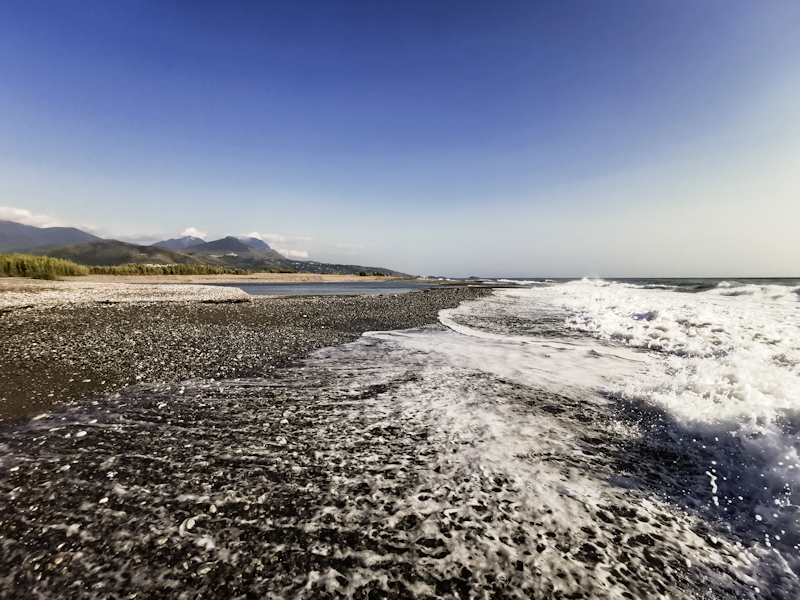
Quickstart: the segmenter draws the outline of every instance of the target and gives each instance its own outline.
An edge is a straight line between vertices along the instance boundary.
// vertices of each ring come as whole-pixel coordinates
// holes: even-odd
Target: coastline
[[[76,277],[64,277],[64,281],[82,281],[100,283],[118,283],[141,284],[163,283],[182,284],[242,283],[268,283],[351,282],[370,282],[415,280],[415,277],[367,276],[302,273],[254,273],[247,275],[145,275],[141,276],[129,275],[91,275]]]
[[[25,353],[19,375],[51,384],[56,363],[84,371],[99,364],[102,375],[139,373],[141,383],[37,411],[35,417],[0,423],[0,487],[8,501],[0,506],[0,589],[11,596],[61,597],[66,588],[87,599],[144,595],[148,597],[465,597],[489,591],[497,597],[701,597],[707,589],[719,597],[750,597],[749,591],[779,580],[772,598],[798,596],[793,505],[779,505],[785,494],[760,487],[764,456],[718,430],[693,431],[646,402],[628,402],[600,392],[619,377],[642,370],[642,353],[570,328],[560,290],[529,290],[528,295],[455,287],[384,296],[256,297],[249,301],[178,300],[170,288],[203,295],[204,287],[164,285],[159,302],[91,302],[0,310],[0,337]],[[672,292],[642,292],[686,303]],[[786,474],[776,472],[763,482],[782,482]],[[444,314],[440,310],[472,298],[476,299]],[[184,372],[198,366],[212,371]]]
[[[272,370],[300,358],[312,350],[353,341],[366,331],[402,329],[436,323],[439,311],[491,292],[487,290],[453,288],[377,296],[320,296],[276,298],[249,296],[237,288],[195,285],[96,283],[79,278],[80,282],[16,281],[0,280],[0,361],[5,366],[0,375],[0,424],[18,421],[66,403],[115,394],[133,384],[174,382],[188,379],[268,376]]]
[[[214,302],[247,302],[253,297],[235,286],[218,286],[214,284],[305,283],[383,283],[402,281],[418,281],[414,278],[404,278],[342,275],[284,274],[261,273],[252,275],[144,276],[114,276],[98,275],[75,277],[63,277],[56,280],[42,280],[13,277],[0,277],[0,311],[11,308],[57,306],[98,302],[107,303],[177,302],[193,301]],[[437,281],[436,284],[464,285],[462,281]]]

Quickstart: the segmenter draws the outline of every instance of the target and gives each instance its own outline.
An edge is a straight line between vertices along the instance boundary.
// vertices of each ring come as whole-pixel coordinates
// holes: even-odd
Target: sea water
[[[777,594],[796,588],[800,561],[800,306],[797,281],[713,282],[699,280],[676,282],[641,281],[637,283],[583,280],[563,283],[527,283],[535,288],[498,290],[493,297],[443,312],[440,321],[466,338],[484,341],[461,357],[482,370],[573,397],[600,395],[620,429],[629,428],[628,444],[644,438],[644,443],[663,452],[664,462],[642,456],[643,463],[670,470],[676,456],[682,464],[656,484],[636,482],[633,487],[701,519],[752,556],[733,569],[756,580],[765,577],[779,588],[764,593]],[[757,569],[748,567],[754,559],[761,564]]]
[[[442,540],[471,574],[489,569],[495,553],[540,579],[538,594],[581,594],[596,597],[745,597],[800,598],[800,305],[797,281],[685,281],[679,282],[582,280],[565,282],[524,282],[519,289],[497,289],[492,296],[439,314],[448,331],[426,330],[366,334],[359,351],[361,364],[384,362],[388,372],[414,364],[414,385],[402,387],[393,400],[409,418],[424,419],[449,467],[427,477],[423,487],[433,490],[457,481],[467,502],[449,507],[463,521],[480,524],[480,534]],[[332,351],[327,360],[353,360],[352,348]],[[481,506],[496,518],[481,522]],[[486,481],[504,482],[493,489]]]
[[[424,437],[426,450],[407,462],[403,472],[409,483],[401,492],[374,476],[341,480],[342,487],[369,486],[370,506],[348,506],[336,521],[343,536],[370,523],[384,523],[394,531],[409,519],[415,524],[391,543],[402,551],[391,560],[409,565],[418,574],[403,583],[420,596],[435,591],[417,580],[460,581],[462,595],[501,589],[508,597],[800,598],[800,305],[797,281],[575,281],[516,282],[486,298],[440,312],[441,328],[369,333],[356,343],[315,353],[306,363],[307,373],[333,373],[351,395],[377,387],[386,391],[360,403],[346,422],[375,413],[373,428],[395,426]],[[370,552],[352,553],[359,565],[346,578],[369,588],[388,578]],[[420,540],[436,551],[426,559],[404,553]],[[306,526],[310,534],[319,526],[312,518]],[[373,504],[394,507],[384,515]],[[333,459],[348,460],[347,451]]]
[[[239,283],[213,284],[218,286],[229,287],[238,287],[248,294],[253,295],[290,296],[301,295],[366,295],[397,294],[423,290],[434,287],[440,287],[434,282],[409,280],[408,281],[334,282],[263,283]]]
[[[348,394],[366,398],[341,415],[343,424],[367,418],[369,432],[397,427],[414,440],[402,454],[402,486],[374,472],[340,478],[335,494],[368,488],[368,503],[358,501],[307,521],[307,534],[321,529],[324,518],[334,519],[341,536],[354,535],[365,528],[389,539],[396,555],[348,550],[354,565],[343,577],[356,589],[392,589],[395,583],[421,597],[427,594],[461,597],[682,598],[800,598],[800,439],[800,305],[795,285],[771,282],[618,282],[583,280],[566,282],[529,282],[440,313],[441,328],[369,333],[356,343],[317,352],[305,364],[308,373],[328,373]],[[314,584],[329,592],[351,593],[320,573]],[[382,463],[378,449],[355,460],[374,465]],[[331,455],[334,464],[354,456],[344,451]],[[429,553],[415,552],[421,543]]]

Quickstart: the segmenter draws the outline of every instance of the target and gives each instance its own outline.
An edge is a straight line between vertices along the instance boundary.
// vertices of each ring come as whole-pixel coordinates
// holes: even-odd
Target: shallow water
[[[800,492],[800,437],[800,304],[795,283],[783,285],[773,282],[720,282],[702,291],[696,281],[680,286],[583,281],[498,291],[495,296],[443,314],[443,321],[464,334],[530,346],[540,345],[542,336],[564,340],[557,330],[560,324],[576,335],[591,335],[592,352],[636,351],[643,365],[634,371],[610,364],[602,366],[606,381],[592,381],[587,367],[582,386],[608,398],[611,413],[617,421],[644,424],[648,444],[660,446],[667,452],[691,458],[695,466],[672,484],[655,486],[651,491],[702,517],[750,548],[768,549],[776,558],[775,574],[782,570],[794,581],[800,566]],[[512,364],[536,374],[544,368],[560,370],[573,385],[582,381],[573,371],[580,363],[562,352],[543,361],[523,358],[503,361],[506,369]],[[692,294],[681,293],[690,285],[695,286]]]
[[[138,387],[108,402],[76,407],[0,431],[3,537],[0,541],[0,590],[36,590],[31,596],[56,597],[67,588],[73,597],[104,597],[139,592],[141,597],[251,596],[273,598],[368,597],[459,598],[799,598],[797,502],[797,300],[787,288],[717,288],[693,294],[593,280],[528,289],[498,290],[494,295],[439,314],[442,325],[401,331],[368,333],[352,344],[317,351],[299,366],[283,369],[270,380],[188,381],[177,387]]]

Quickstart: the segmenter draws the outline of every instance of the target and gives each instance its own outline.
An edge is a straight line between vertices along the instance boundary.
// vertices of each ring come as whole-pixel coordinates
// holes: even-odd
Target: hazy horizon
[[[35,1],[4,3],[0,10],[0,208],[0,218],[41,226],[74,226],[103,237],[148,244],[190,231],[207,240],[253,234],[293,258],[384,267],[422,275],[521,277],[795,277],[800,275],[800,242],[794,228],[800,217],[800,35],[800,4],[789,2],[638,2],[546,4],[324,2],[219,4],[208,2],[62,3]]]

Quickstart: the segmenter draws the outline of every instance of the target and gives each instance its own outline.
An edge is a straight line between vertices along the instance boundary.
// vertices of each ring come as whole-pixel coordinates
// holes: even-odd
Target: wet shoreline
[[[748,597],[727,567],[742,549],[720,539],[704,522],[659,499],[639,480],[661,464],[659,452],[636,450],[621,483],[618,447],[627,446],[601,398],[570,398],[494,376],[447,360],[437,351],[415,349],[413,339],[432,348],[457,341],[460,335],[437,324],[393,332],[369,334],[349,344],[320,349],[265,378],[195,379],[169,384],[141,384],[127,388],[120,396],[62,407],[21,424],[0,426],[0,597],[102,599],[109,598],[589,598],[652,597],[699,598],[709,585],[718,592],[707,597]]]
[[[608,348],[586,354],[581,336],[568,337],[565,319],[540,307],[516,326],[542,335],[525,343],[497,338],[507,324],[500,293],[441,314],[441,309],[489,291],[451,289],[388,297],[275,299],[230,305],[83,307],[96,326],[106,317],[124,325],[128,343],[145,319],[154,351],[148,364],[165,372],[202,363],[222,373],[215,351],[227,346],[238,368],[256,360],[221,334],[240,339],[246,330],[264,340],[261,355],[275,359],[261,375],[192,376],[132,385],[109,397],[81,400],[21,422],[0,425],[0,597],[69,598],[579,598],[796,598],[797,580],[757,539],[740,536],[691,499],[708,500],[707,456],[671,443],[669,423],[644,405],[626,407],[579,382],[569,363],[601,374],[619,355],[593,367]],[[184,363],[161,364],[158,352],[183,348]],[[559,363],[548,360],[572,346],[577,353]],[[195,326],[208,333],[208,341],[188,335]],[[98,328],[108,347],[115,330]],[[82,347],[91,353],[101,338],[89,338]],[[347,343],[323,345],[335,336]]]
[[[310,350],[350,342],[366,331],[410,328],[436,322],[438,311],[491,292],[469,288],[456,288],[405,294],[374,296],[272,298],[246,297],[244,303],[227,297],[207,301],[166,297],[162,301],[136,302],[87,301],[70,305],[12,308],[0,313],[0,364],[0,423],[28,418],[65,402],[117,393],[133,383],[178,381],[184,379],[266,376],[275,368],[306,355]],[[231,295],[225,288],[210,288],[209,292]]]

